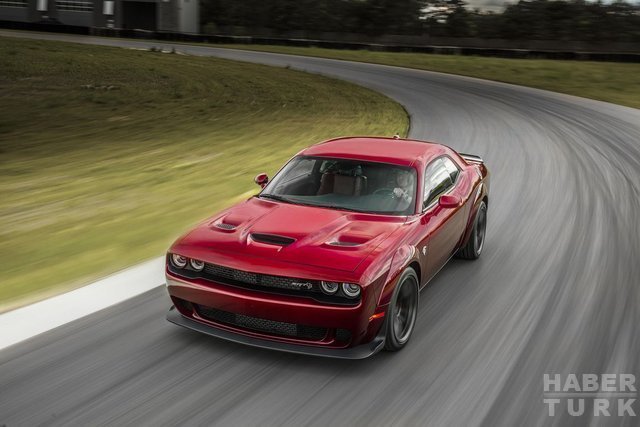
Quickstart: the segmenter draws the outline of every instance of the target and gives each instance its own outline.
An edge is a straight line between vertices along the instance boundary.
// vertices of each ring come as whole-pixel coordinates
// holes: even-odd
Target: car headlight
[[[321,287],[322,291],[326,294],[331,295],[335,294],[338,290],[340,285],[338,284],[340,283],[322,281],[321,283]]]
[[[342,286],[342,290],[345,295],[350,298],[355,298],[359,296],[361,292],[361,289],[359,285],[355,284],[347,283],[343,283]]]
[[[177,254],[173,254],[172,253],[171,258],[172,263],[175,267],[182,268],[186,267],[187,263],[187,258],[183,256]]]
[[[190,266],[196,271],[202,271],[204,268],[205,263],[202,261],[191,259],[190,262]]]

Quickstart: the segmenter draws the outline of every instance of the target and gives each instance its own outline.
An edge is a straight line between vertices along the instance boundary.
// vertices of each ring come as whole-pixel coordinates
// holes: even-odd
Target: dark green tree
[[[279,33],[303,31],[310,35],[319,32],[348,33],[362,33],[374,36],[389,34],[410,34],[419,35],[427,33],[433,36],[493,38],[515,40],[582,40],[594,43],[625,42],[640,43],[640,5],[619,0],[609,3],[580,0],[524,0],[508,5],[502,13],[486,13],[470,10],[464,0],[228,0],[202,0],[201,19],[203,24],[211,23],[213,28],[222,31],[226,28],[243,27],[250,33],[252,29],[268,28]]]

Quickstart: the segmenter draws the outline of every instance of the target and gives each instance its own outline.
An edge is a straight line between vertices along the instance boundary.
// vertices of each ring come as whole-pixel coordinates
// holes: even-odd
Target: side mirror
[[[462,205],[462,200],[459,196],[449,195],[442,195],[439,199],[438,203],[441,207],[446,208],[456,208]]]
[[[261,173],[254,178],[254,182],[263,188],[266,186],[269,181],[268,175],[265,173]]]

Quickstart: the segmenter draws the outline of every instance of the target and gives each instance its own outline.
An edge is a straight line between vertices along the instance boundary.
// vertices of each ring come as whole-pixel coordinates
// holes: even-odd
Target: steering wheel
[[[394,190],[391,188],[380,188],[378,189],[377,189],[371,194],[376,195],[382,195],[392,197],[394,197]]]

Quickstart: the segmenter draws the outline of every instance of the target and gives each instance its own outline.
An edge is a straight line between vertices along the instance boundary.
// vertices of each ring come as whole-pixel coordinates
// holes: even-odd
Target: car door
[[[426,276],[428,280],[439,271],[450,258],[456,250],[464,229],[464,219],[463,206],[455,208],[444,208],[437,203],[442,195],[452,193],[456,185],[460,171],[453,161],[447,155],[434,160],[426,167],[423,202],[423,220],[427,233],[427,248],[426,258],[427,272]]]

